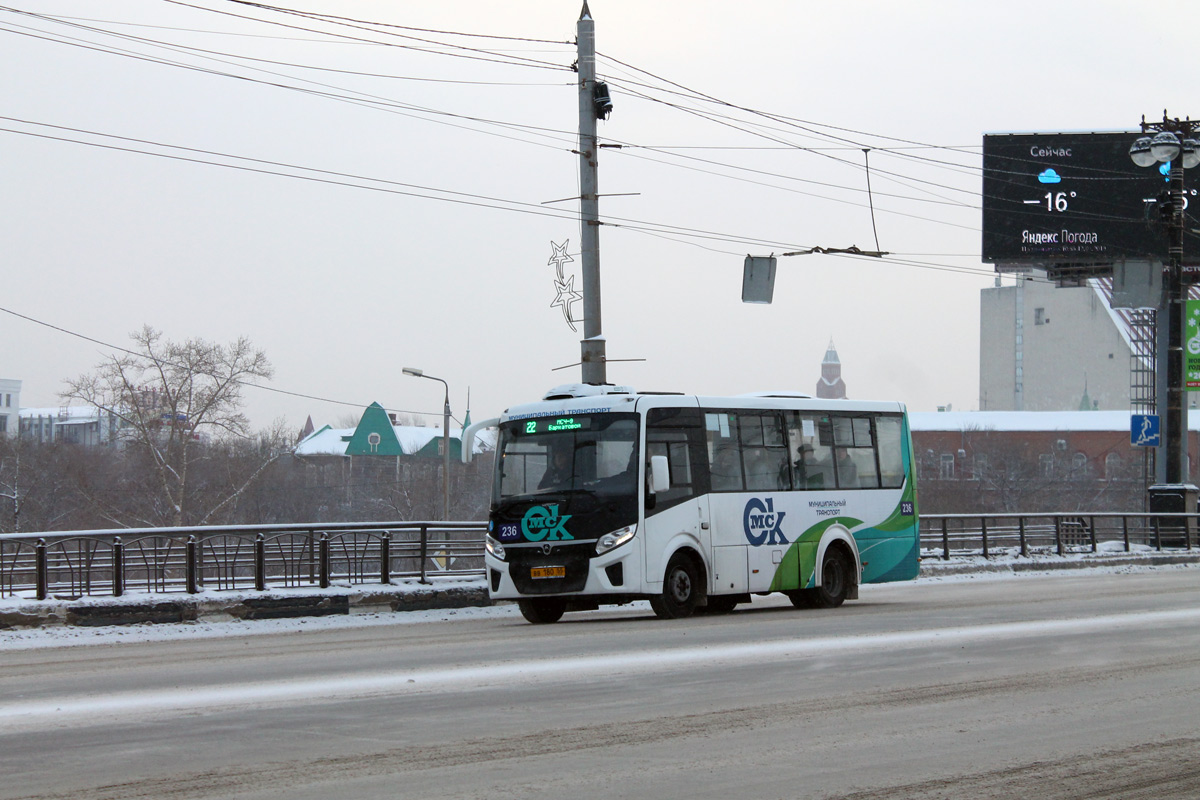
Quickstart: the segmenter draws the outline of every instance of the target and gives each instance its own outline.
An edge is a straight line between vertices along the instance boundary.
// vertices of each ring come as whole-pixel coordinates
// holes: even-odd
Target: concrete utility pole
[[[599,230],[597,156],[597,106],[595,92],[595,42],[594,23],[585,0],[577,26],[577,40],[579,88],[579,139],[581,206],[581,265],[584,320],[584,338],[581,342],[582,383],[598,385],[606,383],[606,357],[601,318],[601,290],[599,264]]]

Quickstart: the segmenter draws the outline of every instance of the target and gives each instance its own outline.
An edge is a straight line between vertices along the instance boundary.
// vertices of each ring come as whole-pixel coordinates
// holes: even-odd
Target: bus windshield
[[[494,504],[500,505],[517,499],[582,492],[598,495],[637,497],[637,448],[639,424],[637,414],[609,414],[591,415],[561,415],[509,421],[501,424],[497,450],[499,479],[495,484]]]

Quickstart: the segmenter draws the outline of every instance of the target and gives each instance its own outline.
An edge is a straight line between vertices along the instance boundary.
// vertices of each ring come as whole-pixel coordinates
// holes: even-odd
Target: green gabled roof
[[[404,454],[397,439],[390,419],[381,405],[375,402],[366,409],[346,448],[346,455],[372,455],[399,456]]]
[[[313,432],[302,438],[298,444],[313,438],[327,430],[331,430],[331,426],[327,424],[320,429]]]

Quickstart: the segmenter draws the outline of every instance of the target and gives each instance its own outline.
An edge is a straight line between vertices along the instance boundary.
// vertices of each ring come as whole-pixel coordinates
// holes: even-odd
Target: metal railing
[[[389,584],[394,579],[414,579],[428,584],[430,575],[475,577],[483,575],[484,522],[416,522],[193,527],[0,535],[0,598],[22,596],[40,599],[140,593],[195,593],[204,590],[328,587],[334,584]],[[1042,514],[945,514],[920,517],[920,545],[923,558],[990,557],[1002,554],[1059,554],[1096,552],[1109,542],[1119,550],[1200,548],[1200,514],[1063,512]]]
[[[195,593],[207,589],[257,589],[344,584],[388,584],[394,579],[414,578],[428,584],[430,575],[473,577],[483,575],[483,544],[486,522],[419,522],[409,522],[159,528],[0,535],[0,598],[18,596],[75,598],[92,595],[124,596],[127,592],[164,593]]]
[[[938,557],[949,561],[952,557],[979,556],[986,558],[1002,554],[1027,556],[1039,553],[1063,555],[1113,549],[1126,552],[1147,548],[1159,551],[1166,549],[1192,550],[1194,546],[1200,547],[1200,514],[1098,512],[1094,513],[1063,512],[1040,514],[953,514],[925,515],[920,518],[920,542],[923,558]]]

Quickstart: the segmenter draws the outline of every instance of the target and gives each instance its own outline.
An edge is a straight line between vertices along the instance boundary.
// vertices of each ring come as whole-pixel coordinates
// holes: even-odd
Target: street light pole
[[[443,383],[445,389],[443,427],[443,463],[442,472],[443,494],[443,521],[449,521],[449,466],[450,460],[449,427],[451,411],[449,401],[448,385],[446,381],[440,378],[424,374],[422,370],[408,367],[402,369],[403,374],[430,379]]]
[[[1164,469],[1165,487],[1151,487],[1151,505],[1160,511],[1195,512],[1197,488],[1189,484],[1187,447],[1188,415],[1185,393],[1185,364],[1183,333],[1186,304],[1186,289],[1183,279],[1183,238],[1185,222],[1185,202],[1184,169],[1200,164],[1200,147],[1193,137],[1200,121],[1170,119],[1165,112],[1161,123],[1146,123],[1144,116],[1140,127],[1143,134],[1156,133],[1153,137],[1142,135],[1130,147],[1130,157],[1137,166],[1148,167],[1160,162],[1169,164],[1168,262],[1163,282],[1168,325],[1167,360],[1167,398],[1165,420],[1166,455]],[[1160,497],[1156,503],[1155,489],[1160,489]]]

